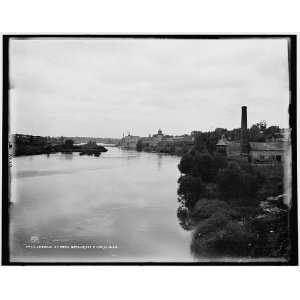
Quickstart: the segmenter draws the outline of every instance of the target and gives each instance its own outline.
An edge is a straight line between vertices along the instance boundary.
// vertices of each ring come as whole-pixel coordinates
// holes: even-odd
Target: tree
[[[69,139],[65,140],[64,144],[66,148],[72,148],[74,144],[74,141],[72,139]]]
[[[217,187],[219,194],[220,198],[233,203],[240,205],[248,204],[253,206],[257,205],[258,200],[257,193],[264,181],[263,175],[258,172],[255,172],[250,169],[243,169],[235,162],[231,162],[226,169],[220,169],[217,175]]]
[[[216,172],[217,173],[219,169],[221,169],[226,168],[228,164],[227,159],[224,157],[225,156],[217,153],[214,157],[214,161]]]
[[[184,174],[190,174],[196,177],[200,177],[206,182],[214,182],[218,171],[220,168],[224,168],[227,166],[227,162],[226,158],[218,154],[212,155],[206,151],[201,153],[194,149],[183,155],[178,166],[179,171]]]
[[[141,151],[142,151],[143,146],[142,145],[142,141],[143,140],[139,139],[136,146],[136,150],[140,152]]]
[[[252,125],[250,129],[249,130],[249,141],[256,142],[265,142],[265,136],[262,129],[262,125],[258,124]]]
[[[210,154],[214,153],[216,149],[216,145],[218,141],[222,136],[223,135],[227,133],[227,129],[221,128],[216,128],[215,131],[203,132],[197,132],[193,133],[194,139],[194,144],[197,151],[202,152],[209,152]]]
[[[195,149],[200,152],[207,151],[207,133],[199,132],[197,132],[194,136],[194,141]]]
[[[194,159],[192,153],[190,152],[191,153],[186,153],[181,159],[179,165],[178,163],[178,168],[181,173],[183,174],[187,174],[191,173],[192,169],[194,165]]]
[[[205,194],[205,186],[201,178],[202,177],[196,177],[189,175],[185,175],[180,177],[178,181],[179,185],[178,190],[177,192],[179,197],[179,201],[183,203],[186,207],[191,208],[193,207],[195,203],[199,200],[202,195]]]
[[[268,127],[265,131],[265,136],[268,138],[270,138],[277,134],[281,133],[280,128],[279,126],[272,126]]]
[[[264,120],[263,120],[258,123],[257,124],[260,130],[263,132],[266,130],[267,126],[267,122]]]
[[[208,153],[202,153],[196,152],[194,158],[194,165],[192,169],[192,174],[195,176],[201,176],[201,177],[205,182],[209,182],[214,181],[216,173],[215,163],[214,162],[213,156]]]
[[[235,128],[237,129],[233,129],[229,131],[227,131],[226,135],[229,140],[234,141],[240,141],[241,131],[241,129],[239,128]]]

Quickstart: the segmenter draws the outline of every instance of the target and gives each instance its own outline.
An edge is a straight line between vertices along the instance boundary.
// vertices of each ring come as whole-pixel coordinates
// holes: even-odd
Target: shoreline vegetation
[[[191,149],[191,145],[189,145],[186,143],[179,144],[179,142],[176,146],[174,145],[165,145],[151,146],[141,147],[138,141],[136,151],[140,152],[157,153],[165,154],[170,155],[177,156],[181,157]]]
[[[197,136],[195,143],[182,157],[178,166],[181,175],[178,180],[178,188],[177,192],[179,205],[177,212],[177,217],[182,228],[192,232],[191,251],[195,257],[206,257],[210,258],[227,257],[236,257],[242,259],[258,259],[264,257],[272,259],[283,259],[288,261],[290,249],[288,228],[289,216],[289,205],[287,201],[288,197],[284,192],[284,170],[282,164],[262,165],[251,164],[242,156],[238,159],[230,159],[210,149],[210,144],[201,136]]]
[[[102,152],[106,152],[108,151],[104,146],[99,145],[94,141],[90,141],[85,144],[76,145],[72,139],[58,139],[52,140],[46,137],[21,135],[15,135],[13,142],[9,146],[14,157],[21,156],[35,155],[48,154],[61,152],[62,153],[69,153],[78,152],[82,155],[93,155],[99,157]]]

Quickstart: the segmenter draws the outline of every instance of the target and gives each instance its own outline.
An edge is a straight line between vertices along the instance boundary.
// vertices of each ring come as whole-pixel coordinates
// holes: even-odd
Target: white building
[[[138,136],[133,136],[129,134],[127,136],[123,137],[121,144],[121,146],[125,149],[130,149],[135,150],[136,148],[137,143],[140,137]]]

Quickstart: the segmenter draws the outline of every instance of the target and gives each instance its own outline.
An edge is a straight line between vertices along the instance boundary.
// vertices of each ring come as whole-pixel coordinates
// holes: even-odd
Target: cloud
[[[240,125],[240,105],[248,105],[249,122],[255,122],[265,118],[269,123],[287,127],[288,86],[287,42],[283,39],[205,40],[135,39],[45,39],[12,40],[11,44],[10,61],[12,90],[10,94],[11,113],[12,119],[11,125],[12,131],[44,135],[120,136],[129,129],[140,135],[146,135],[160,127],[172,134],[181,134],[196,130],[205,130],[220,127],[232,128]]]

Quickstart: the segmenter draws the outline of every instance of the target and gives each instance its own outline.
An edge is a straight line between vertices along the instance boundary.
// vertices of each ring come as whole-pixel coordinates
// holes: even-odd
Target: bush
[[[193,229],[194,225],[190,217],[190,212],[188,208],[182,205],[180,205],[177,210],[177,217],[179,221],[180,226],[185,230],[189,230]]]
[[[266,200],[267,197],[272,196],[276,196],[280,195],[284,193],[284,182],[283,184],[284,177],[283,170],[282,166],[275,166],[277,167],[261,168],[260,173],[262,173],[264,177],[263,184],[259,191],[257,196],[260,201]]]
[[[254,234],[247,230],[246,226],[238,222],[229,221],[223,230],[222,235],[218,234],[214,244],[214,249],[216,253],[221,253],[224,255],[244,256],[249,256],[251,252],[251,248],[253,243],[254,238]]]
[[[255,234],[256,238],[253,244],[253,251],[252,255],[258,257],[262,257],[266,256],[271,257],[284,257],[288,259],[289,251],[288,213],[288,209],[282,209],[278,210],[274,210],[273,212],[264,214],[257,216],[251,220],[248,224],[248,228]]]
[[[191,247],[192,252],[197,256],[205,255],[212,256],[247,256],[250,254],[252,243],[254,236],[251,232],[249,232],[245,226],[239,222],[231,220],[228,216],[221,213],[216,213],[205,221],[200,223],[194,232]]]
[[[258,205],[257,193],[262,186],[264,181],[263,177],[259,172],[255,172],[250,169],[247,171],[241,169],[239,165],[235,162],[231,162],[227,168],[219,170],[217,177],[217,187],[220,198],[230,202],[238,202],[242,205],[246,204],[253,205]]]
[[[191,214],[194,221],[199,223],[200,222],[208,218],[212,217],[215,213],[219,213],[223,216],[229,217],[231,219],[237,219],[240,217],[238,212],[229,206],[229,204],[224,201],[219,200],[215,199],[200,199],[195,205],[192,213]]]

